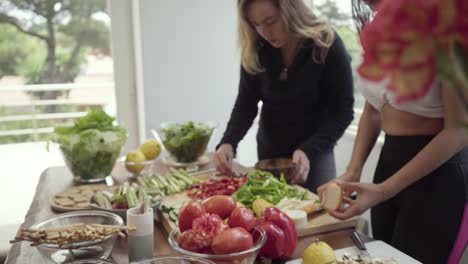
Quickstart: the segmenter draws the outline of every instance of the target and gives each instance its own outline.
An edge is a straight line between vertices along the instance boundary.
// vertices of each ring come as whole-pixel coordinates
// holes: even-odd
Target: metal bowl
[[[36,247],[40,253],[48,262],[61,264],[62,263],[67,263],[78,260],[89,259],[104,259],[109,257],[111,253],[118,235],[110,235],[101,240],[73,243],[60,246],[53,244],[41,244]],[[122,226],[124,222],[122,218],[115,214],[101,211],[79,211],[75,212],[66,213],[51,217],[31,227],[33,229],[39,229],[56,228],[80,223],[87,224],[92,224],[113,225]]]

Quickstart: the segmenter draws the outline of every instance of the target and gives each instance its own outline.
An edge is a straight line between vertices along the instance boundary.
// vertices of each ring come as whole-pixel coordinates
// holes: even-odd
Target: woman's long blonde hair
[[[315,46],[312,53],[313,60],[318,63],[324,63],[328,51],[334,40],[334,33],[332,28],[327,22],[321,21],[312,13],[302,0],[270,0],[277,7],[284,22],[289,31],[300,37],[313,40]],[[239,20],[238,37],[239,45],[241,52],[241,63],[245,70],[251,73],[258,73],[264,71],[263,67],[259,62],[257,51],[260,37],[250,23],[247,16],[247,10],[248,6],[253,0],[238,0],[238,7]]]

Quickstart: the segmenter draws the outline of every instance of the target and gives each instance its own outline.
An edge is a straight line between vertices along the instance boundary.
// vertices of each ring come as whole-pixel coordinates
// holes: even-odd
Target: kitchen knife
[[[361,239],[358,233],[359,232],[353,231],[352,236],[351,236],[353,241],[356,246],[364,256],[368,258],[369,261],[372,261],[372,258],[370,254],[367,249],[367,248]]]

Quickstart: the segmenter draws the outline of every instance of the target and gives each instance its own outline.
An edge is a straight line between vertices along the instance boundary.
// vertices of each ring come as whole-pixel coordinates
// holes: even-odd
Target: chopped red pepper
[[[208,181],[203,183],[192,185],[188,192],[188,196],[193,199],[205,199],[214,195],[231,195],[238,190],[239,187],[243,185],[246,181],[246,176],[239,176],[241,177],[236,177],[217,179],[211,179]]]

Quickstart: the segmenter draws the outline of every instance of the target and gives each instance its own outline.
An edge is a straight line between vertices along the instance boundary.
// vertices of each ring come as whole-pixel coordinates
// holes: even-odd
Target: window
[[[90,108],[96,107],[106,109],[111,115],[115,115],[113,72],[113,61],[110,55],[110,18],[107,12],[106,0],[75,1],[63,0],[42,0],[38,1],[18,0],[5,0],[0,3],[0,81],[0,144],[20,143],[34,141],[44,141],[55,126],[71,123],[74,119],[83,115]]]
[[[17,197],[15,203],[6,204],[9,214],[4,217],[0,224],[13,224],[22,222],[24,214],[27,210],[41,172],[49,166],[62,165],[63,160],[57,147],[51,145],[51,151],[47,152],[45,142],[55,126],[69,124],[86,113],[89,108],[101,108],[115,117],[116,112],[113,65],[113,59],[110,53],[110,27],[111,23],[106,0],[88,0],[84,1],[66,0],[1,0],[0,5],[0,157],[5,175],[9,175],[4,180],[0,198]]]
[[[352,63],[354,75],[356,76],[356,67],[361,63],[361,47],[356,29],[352,19],[351,1],[333,0],[310,0],[309,2],[310,6],[314,6],[314,13],[323,18],[326,19],[332,23],[345,44],[348,51],[352,58]],[[357,126],[365,103],[365,99],[360,92],[359,87],[355,86],[355,117],[352,125],[348,128],[348,132],[355,134],[357,131]]]

